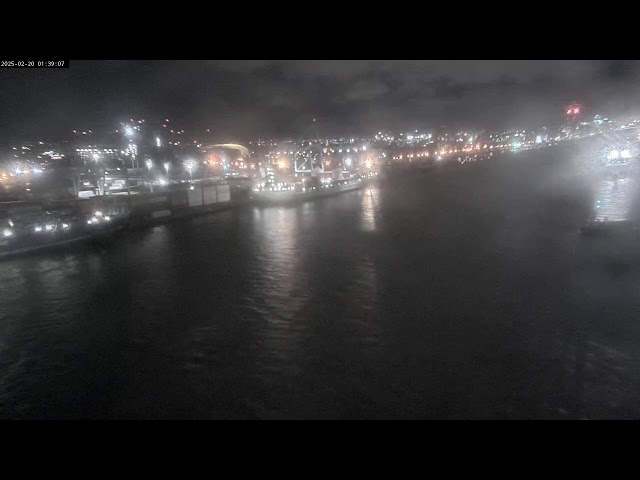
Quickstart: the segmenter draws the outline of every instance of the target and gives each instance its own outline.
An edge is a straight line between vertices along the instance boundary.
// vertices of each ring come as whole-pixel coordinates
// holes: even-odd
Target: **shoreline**
[[[262,207],[281,206],[281,202],[265,203],[260,201],[246,192],[239,192],[235,195],[229,194],[227,201],[213,201],[207,204],[205,188],[212,188],[217,190],[217,185],[205,187],[198,186],[191,190],[178,191],[178,194],[184,193],[189,199],[186,204],[175,205],[171,201],[158,203],[157,198],[165,197],[169,198],[173,192],[167,194],[163,192],[137,197],[135,201],[137,205],[129,206],[130,210],[120,218],[114,219],[113,224],[109,229],[72,238],[67,238],[38,245],[28,246],[0,252],[0,261],[48,251],[59,250],[82,244],[108,241],[118,236],[125,235],[129,232],[139,231],[148,228],[173,222],[250,206]],[[293,198],[284,205],[294,205],[355,191],[355,189],[331,191],[326,194],[301,198]],[[107,203],[113,200],[108,198],[95,197],[94,203]],[[360,188],[373,179],[374,177],[363,180]],[[234,196],[247,196],[247,198],[230,199]]]

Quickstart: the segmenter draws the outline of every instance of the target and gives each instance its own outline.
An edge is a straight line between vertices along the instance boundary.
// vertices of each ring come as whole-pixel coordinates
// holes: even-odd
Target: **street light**
[[[190,176],[190,180],[192,179],[192,175],[193,171],[197,168],[197,164],[193,159],[189,159],[184,162],[184,165],[187,170],[188,171]]]

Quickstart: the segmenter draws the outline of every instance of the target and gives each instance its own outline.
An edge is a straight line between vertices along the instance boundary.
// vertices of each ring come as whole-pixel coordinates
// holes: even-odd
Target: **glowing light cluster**
[[[194,173],[193,172],[197,169],[197,163],[194,159],[189,159],[184,162],[184,166],[186,170],[187,170],[190,176]]]
[[[281,183],[272,183],[262,184],[256,188],[253,190],[257,192],[264,191],[290,191],[295,190],[295,184],[289,183],[279,182]]]
[[[103,212],[99,211],[95,211],[93,215],[87,222],[88,225],[95,225],[100,224],[104,222],[110,222],[112,218],[108,215],[104,215]]]
[[[608,152],[607,157],[606,155],[607,160],[628,159],[632,156],[630,150],[626,149],[625,149],[621,151],[615,149]]]
[[[57,225],[55,224],[45,224],[44,227],[44,231],[47,232],[53,232],[57,229]],[[39,233],[43,231],[43,226],[41,225],[36,225],[34,228],[34,232]]]

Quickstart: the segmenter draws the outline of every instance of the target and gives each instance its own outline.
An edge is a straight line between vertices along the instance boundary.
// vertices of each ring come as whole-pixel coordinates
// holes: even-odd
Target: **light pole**
[[[195,161],[192,159],[188,159],[190,160],[186,160],[184,165],[187,170],[189,173],[190,177],[190,181],[192,181],[192,174],[194,170],[195,170],[197,165]]]
[[[149,173],[153,167],[153,162],[151,159],[147,159],[145,162],[145,164],[148,170]],[[150,192],[153,192],[153,181],[151,178],[149,181],[150,188]]]
[[[104,165],[98,167],[100,160],[100,155],[97,153],[93,153],[93,160],[95,161],[97,170],[97,183],[99,195],[105,195],[105,190],[106,190],[105,186],[106,182]]]
[[[138,166],[136,158],[137,154],[137,147],[133,142],[133,138],[135,134],[135,128],[129,125],[124,125],[123,132],[128,142],[128,149],[127,147],[128,152],[131,156],[132,168],[137,168]]]

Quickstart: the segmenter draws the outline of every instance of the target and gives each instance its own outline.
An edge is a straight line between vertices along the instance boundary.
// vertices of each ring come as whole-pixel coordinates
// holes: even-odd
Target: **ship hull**
[[[362,179],[357,179],[352,181],[346,182],[340,185],[323,185],[311,188],[304,191],[290,191],[286,190],[280,191],[261,191],[253,192],[253,198],[256,203],[261,204],[281,204],[294,203],[326,197],[361,189],[363,185]]]

